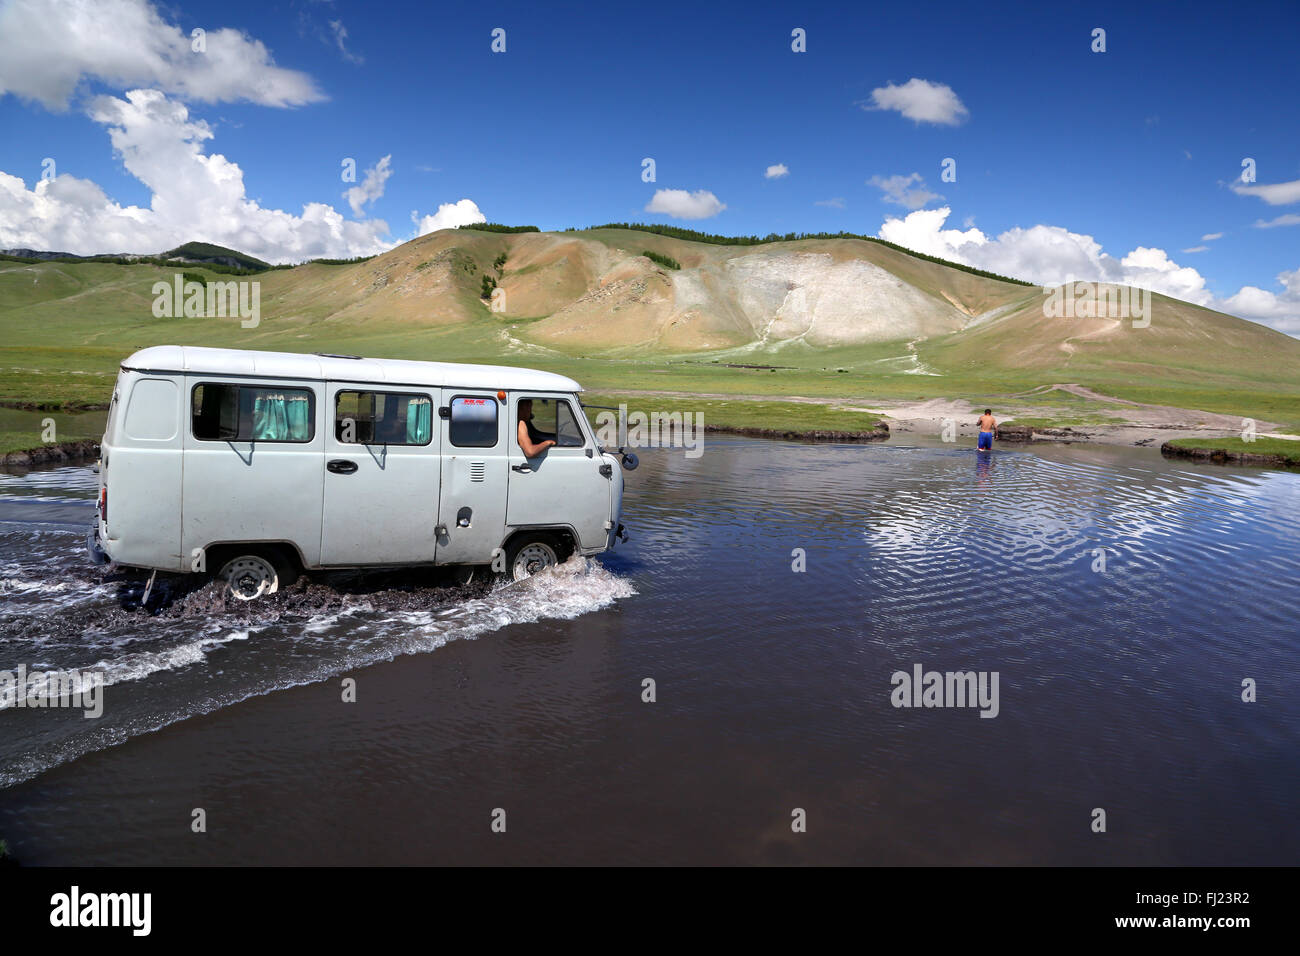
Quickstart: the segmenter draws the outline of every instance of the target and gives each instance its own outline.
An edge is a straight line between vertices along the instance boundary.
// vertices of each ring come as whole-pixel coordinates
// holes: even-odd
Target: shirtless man
[[[983,414],[978,420],[979,431],[978,450],[991,450],[997,423],[989,408],[986,408]]]
[[[517,434],[518,444],[527,458],[533,458],[541,454],[549,448],[557,444],[555,440],[546,437],[532,423],[532,399],[523,399],[518,404],[518,421]]]

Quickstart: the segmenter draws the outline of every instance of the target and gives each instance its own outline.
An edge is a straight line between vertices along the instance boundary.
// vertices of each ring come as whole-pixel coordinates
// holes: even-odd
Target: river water
[[[441,586],[427,574],[336,576],[301,583],[259,604],[231,606],[210,587],[164,589],[143,611],[139,578],[89,567],[81,547],[96,488],[88,466],[0,475],[0,670],[83,669],[104,673],[103,713],[10,707],[0,711],[0,837],[21,862],[41,864],[246,863],[783,863],[1300,864],[1300,631],[1300,474],[1168,462],[1149,449],[1037,446],[984,455],[948,445],[815,445],[714,438],[697,460],[668,449],[647,451],[629,479],[624,518],[633,539],[614,552],[508,588]],[[984,706],[901,706],[894,674],[974,672],[986,678]]]

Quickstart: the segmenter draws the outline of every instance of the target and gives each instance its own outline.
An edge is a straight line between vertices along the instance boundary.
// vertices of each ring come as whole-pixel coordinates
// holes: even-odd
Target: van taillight
[[[100,507],[99,506],[101,521],[106,523],[108,515],[107,512],[107,490],[106,485],[101,488]]]

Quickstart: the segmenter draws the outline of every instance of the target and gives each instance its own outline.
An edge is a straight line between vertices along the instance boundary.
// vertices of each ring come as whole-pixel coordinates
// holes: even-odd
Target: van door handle
[[[530,465],[526,464],[520,464],[511,466],[513,471],[521,473],[531,473],[532,469]]]
[[[350,460],[336,459],[328,462],[326,467],[329,472],[340,474],[352,474],[358,470],[358,466],[355,462]]]

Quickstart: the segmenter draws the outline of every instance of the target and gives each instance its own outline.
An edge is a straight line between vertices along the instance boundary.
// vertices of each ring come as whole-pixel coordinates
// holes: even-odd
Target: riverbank
[[[54,443],[33,448],[15,450],[5,452],[0,450],[0,466],[11,467],[27,467],[68,462],[78,462],[96,458],[99,454],[100,446],[97,440],[83,440]]]
[[[756,437],[814,442],[870,442],[916,438],[975,443],[977,416],[990,406],[999,422],[999,443],[1074,442],[1159,448],[1163,443],[1212,441],[1217,449],[1239,438],[1245,418],[1198,409],[1136,402],[1098,393],[1081,385],[1064,383],[1003,395],[990,394],[975,401],[963,398],[923,397],[912,400],[796,394],[778,396],[755,393],[634,389],[598,389],[581,395],[590,421],[599,426],[601,412],[674,416],[703,424],[704,430]],[[74,413],[41,411],[30,408],[19,410],[12,401],[0,406],[0,462],[17,453],[20,466],[62,460],[58,454],[91,456],[77,449],[100,438],[106,416],[102,410]],[[1291,430],[1282,423],[1255,419],[1255,429],[1261,436]],[[1242,453],[1265,454],[1258,442]],[[47,433],[64,440],[56,444],[41,441]]]
[[[1062,384],[1008,396],[990,396],[985,406],[962,399],[936,398],[907,401],[847,399],[794,395],[778,400],[755,394],[687,393],[666,390],[604,391],[582,396],[593,423],[601,411],[622,406],[630,413],[702,416],[706,431],[800,440],[871,441],[912,437],[974,443],[978,429],[976,422],[984,407],[992,407],[999,424],[998,441],[1013,444],[1047,441],[1149,447],[1177,439],[1226,439],[1240,434],[1243,418],[1200,410],[1133,402],[1106,396],[1077,385]],[[1255,424],[1260,432],[1279,429],[1278,423],[1260,421]]]
[[[1300,440],[1294,440],[1266,437],[1247,442],[1238,437],[1203,439],[1178,439],[1163,443],[1160,450],[1164,456],[1225,464],[1277,467],[1300,467]]]

